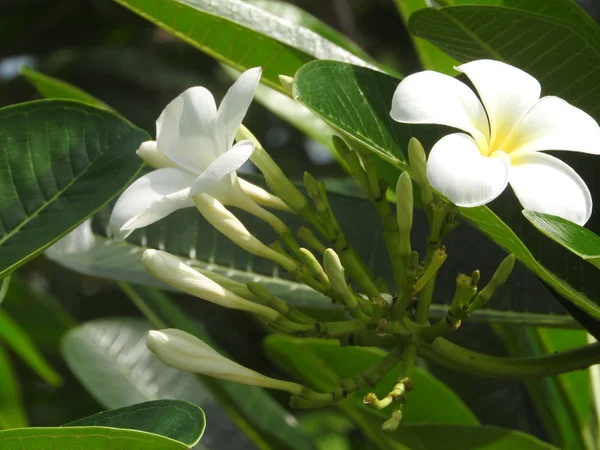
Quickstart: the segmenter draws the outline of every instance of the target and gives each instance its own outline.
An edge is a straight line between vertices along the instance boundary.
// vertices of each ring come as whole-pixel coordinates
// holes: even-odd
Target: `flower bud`
[[[157,148],[157,141],[144,141],[140,146],[136,152],[139,157],[147,164],[153,168],[158,169],[170,167],[174,167],[176,165],[160,152]]]
[[[426,174],[426,163],[427,165],[426,155],[423,147],[419,140],[415,138],[411,138],[409,142],[408,149],[409,161],[413,176],[421,191],[421,196],[423,204],[426,205],[430,204],[433,200],[433,193]]]
[[[405,232],[410,232],[413,221],[413,193],[412,182],[407,172],[403,172],[398,179],[396,189],[397,215],[398,226],[400,231]]]
[[[189,294],[219,305],[228,308],[242,310],[257,314],[265,318],[270,322],[277,320],[280,314],[271,308],[251,302],[225,289],[214,281],[203,275],[168,253],[156,250],[149,249],[143,252],[142,263],[151,274],[158,279]]]
[[[413,221],[413,193],[412,182],[407,172],[403,172],[398,179],[396,190],[396,194],[397,220],[399,232],[400,255],[405,256],[409,255],[411,251],[410,233]]]
[[[298,395],[302,390],[302,386],[296,383],[288,382],[267,377],[240,365],[224,357],[200,339],[183,331],[175,329],[166,329],[158,331],[148,331],[147,346],[156,356],[160,360],[167,365],[182,370],[198,373],[216,378],[228,380],[243,384],[282,390]]]
[[[489,282],[477,295],[469,306],[469,312],[473,312],[482,307],[489,301],[495,292],[501,285],[505,283],[514,267],[515,261],[515,254],[509,254],[501,263],[497,269]]]
[[[284,92],[289,96],[293,98],[293,91],[294,79],[291,77],[283,75],[279,75],[278,78]]]
[[[333,249],[329,248],[324,253],[324,269],[329,279],[332,290],[336,292],[345,294],[349,289],[345,277],[345,271],[338,255]]]
[[[329,284],[328,283],[328,278],[321,265],[313,254],[308,249],[304,248],[299,248],[299,255],[304,263],[312,274],[316,277],[319,282],[325,285]]]
[[[245,250],[255,255],[269,259],[279,264],[290,273],[298,267],[292,259],[269,248],[252,235],[237,218],[218,201],[214,198],[206,194],[193,195],[193,201],[200,212],[208,222],[220,232],[226,236],[236,244]]]

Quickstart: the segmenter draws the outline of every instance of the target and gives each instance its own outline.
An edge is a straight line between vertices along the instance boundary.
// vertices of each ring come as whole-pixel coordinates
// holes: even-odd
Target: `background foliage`
[[[63,101],[64,117],[44,113],[45,102],[33,104],[32,120],[70,122],[72,139],[81,138],[90,160],[70,161],[72,173],[64,169],[33,192],[28,182],[46,173],[42,162],[30,157],[33,174],[19,174],[23,189],[15,199],[1,198],[0,218],[15,221],[1,232],[0,275],[21,264],[0,296],[0,428],[51,427],[42,439],[86,441],[84,422],[58,427],[104,410],[153,401],[148,410],[168,414],[173,404],[160,405],[164,397],[200,404],[206,415],[206,431],[196,448],[277,449],[439,448],[461,438],[461,448],[549,448],[542,441],[567,449],[593,449],[598,429],[588,371],[526,383],[478,379],[420,362],[419,384],[428,386],[412,402],[404,435],[383,435],[379,430],[380,417],[362,409],[352,397],[338,407],[309,413],[288,410],[285,395],[176,372],[155,361],[143,344],[145,330],[173,325],[206,337],[242,364],[271,376],[296,378],[323,389],[380,356],[376,351],[345,355],[324,345],[268,335],[262,325],[237,312],[227,311],[177,293],[162,293],[137,263],[140,248],[164,245],[168,251],[222,268],[222,272],[246,280],[249,265],[278,294],[326,319],[338,314],[318,296],[271,277],[272,265],[251,258],[211,231],[211,240],[192,241],[176,224],[192,222],[196,230],[210,232],[193,211],[183,211],[134,235],[126,247],[112,248],[106,239],[107,204],[139,171],[141,164],[133,155],[136,143],[154,134],[154,121],[166,103],[189,86],[206,85],[220,99],[232,77],[219,63],[239,69],[259,64],[265,66],[264,79],[271,88],[261,88],[245,122],[291,178],[300,178],[304,170],[328,180],[341,221],[352,222],[347,235],[379,272],[385,269],[381,240],[373,239],[367,201],[361,200],[324,147],[329,145],[330,129],[318,118],[287,123],[298,111],[296,104],[282,95],[277,74],[293,76],[302,65],[314,59],[331,59],[371,67],[384,67],[389,76],[334,63],[314,62],[297,75],[298,100],[327,121],[328,113],[313,99],[336,93],[320,90],[319,77],[338,80],[337,89],[352,84],[390,99],[398,77],[426,67],[448,72],[456,61],[489,56],[519,65],[538,77],[548,92],[563,96],[598,117],[598,90],[588,89],[585,78],[565,83],[572,73],[587,72],[598,66],[600,8],[596,1],[581,2],[592,19],[582,15],[567,1],[447,0],[445,10],[422,10],[425,0],[397,1],[403,16],[391,0],[298,0],[295,7],[272,1],[234,2],[240,10],[236,23],[227,20],[229,2],[187,1],[178,2],[153,0],[9,1],[0,3],[0,107],[45,98],[68,98],[96,105],[97,109]],[[551,276],[519,267],[494,303],[454,337],[465,347],[497,355],[536,355],[585,344],[586,333],[563,307],[581,306],[588,314],[580,318],[592,334],[597,332],[598,301],[597,253],[580,250],[589,264],[539,234],[515,208],[509,192],[491,207],[532,251],[530,269],[539,260],[577,288],[556,296]],[[456,272],[479,268],[488,275],[502,257],[503,231],[494,233],[492,212],[468,216],[470,223],[492,231],[483,235],[466,222],[448,243],[450,258],[439,285],[452,285]],[[387,118],[386,104],[358,104],[359,94],[351,105],[328,103],[337,117],[353,108],[375,121],[362,130],[350,120],[328,121],[336,130],[367,138],[363,141],[393,164],[381,167],[390,181],[396,179],[409,133]],[[98,209],[92,223],[94,261],[56,249],[36,258],[43,246],[29,240],[30,247],[10,248],[11,229],[34,236],[49,245]],[[195,444],[204,430],[204,416],[192,407],[196,434],[179,436],[166,429],[152,437],[141,422],[152,423],[151,415],[138,422],[127,422],[119,438],[124,448],[180,448]],[[71,215],[52,230],[52,219],[34,213],[41,206],[51,213],[62,185],[71,187]],[[22,105],[1,110],[0,136],[28,132],[14,119]],[[579,155],[566,158],[599,194],[595,172],[597,165]],[[98,183],[97,196],[83,203],[76,194],[90,182]],[[17,429],[5,435],[7,448],[19,448],[24,438]],[[511,43],[495,37],[511,23],[520,23]],[[511,429],[538,437],[489,428],[487,438],[471,428],[478,424]],[[5,144],[0,149],[3,177],[13,154]],[[20,198],[32,198],[32,209],[13,214]],[[69,160],[68,148],[52,145],[56,160]],[[545,52],[570,64],[553,70],[555,59],[533,58]],[[268,241],[270,233],[244,216],[258,236]],[[83,128],[96,130],[98,146],[81,134]],[[427,130],[422,139],[429,146],[441,130]],[[596,210],[589,228],[600,233],[600,214]],[[384,135],[374,138],[371,129],[384,121]],[[310,380],[313,365],[326,375],[320,380]],[[123,417],[135,420],[140,416],[116,413],[110,427]],[[42,148],[56,142],[50,135],[45,142],[32,142]],[[425,227],[425,217],[417,217],[417,230]],[[356,364],[341,367],[339,358]],[[447,56],[423,37],[449,52]],[[44,237],[34,233],[44,225]]]

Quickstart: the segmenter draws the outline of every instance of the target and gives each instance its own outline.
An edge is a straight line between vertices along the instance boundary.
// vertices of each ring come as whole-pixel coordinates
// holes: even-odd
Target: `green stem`
[[[600,363],[600,343],[592,344],[570,350],[543,356],[514,358],[489,356],[466,349],[440,338],[429,344],[422,345],[419,350],[420,355],[434,362],[456,370],[474,375],[498,379],[510,380],[528,378],[538,378],[556,375],[577,370],[582,370],[592,365]]]
[[[406,258],[402,256],[399,230],[396,216],[390,207],[389,203],[383,195],[376,199],[373,199],[373,203],[380,218],[383,226],[383,233],[384,241],[386,245],[396,287],[396,292],[400,292],[404,283],[405,273],[406,269],[404,263]]]

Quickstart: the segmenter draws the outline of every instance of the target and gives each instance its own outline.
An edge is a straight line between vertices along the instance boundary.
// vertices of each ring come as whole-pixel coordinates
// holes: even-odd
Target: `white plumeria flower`
[[[541,87],[537,80],[521,70],[504,63],[490,60],[480,60],[458,66],[457,70],[466,74],[475,87],[480,98],[465,84],[449,76],[427,70],[407,77],[397,87],[392,101],[391,116],[396,121],[414,124],[440,124],[460,129],[470,134],[459,133],[449,134],[437,142],[431,150],[427,166],[427,176],[432,187],[458,206],[473,207],[485,204],[498,197],[509,183],[524,208],[559,216],[582,225],[589,219],[592,209],[591,195],[584,182],[573,169],[555,157],[539,152],[549,150],[563,150],[600,154],[600,128],[592,117],[561,99],[553,96],[540,97]]]
[[[253,68],[243,73],[227,92],[218,109],[211,93],[205,87],[194,87],[187,90],[167,105],[156,122],[157,140],[143,143],[137,153],[152,166],[160,168],[141,177],[128,187],[118,200],[113,210],[110,225],[116,239],[122,240],[134,230],[151,224],[179,209],[194,206],[192,196],[201,193],[207,193],[216,198],[223,204],[232,205],[255,212],[258,207],[248,196],[241,187],[235,171],[248,160],[254,149],[254,144],[247,140],[233,144],[235,135],[249,107],[261,75],[261,68]]]
[[[197,337],[177,329],[166,329],[158,331],[149,331],[147,339],[147,347],[164,363],[177,369],[198,373],[217,378],[229,380],[243,384],[282,390],[298,395],[302,390],[302,386],[296,383],[270,378],[227,359]]]

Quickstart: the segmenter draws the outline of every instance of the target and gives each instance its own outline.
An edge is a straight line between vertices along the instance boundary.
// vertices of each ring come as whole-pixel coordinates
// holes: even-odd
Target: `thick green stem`
[[[509,380],[528,378],[538,378],[556,375],[577,370],[582,370],[592,365],[600,363],[600,343],[592,344],[582,347],[545,356],[514,358],[498,357],[486,355],[465,349],[444,339],[439,338],[429,344],[422,345],[419,349],[420,355],[434,362],[456,370],[478,376]]]
[[[380,217],[383,227],[383,233],[384,241],[386,245],[396,287],[396,292],[400,292],[404,283],[406,267],[404,263],[406,259],[401,253],[400,234],[396,217],[384,195],[379,198],[373,200],[374,205]]]

